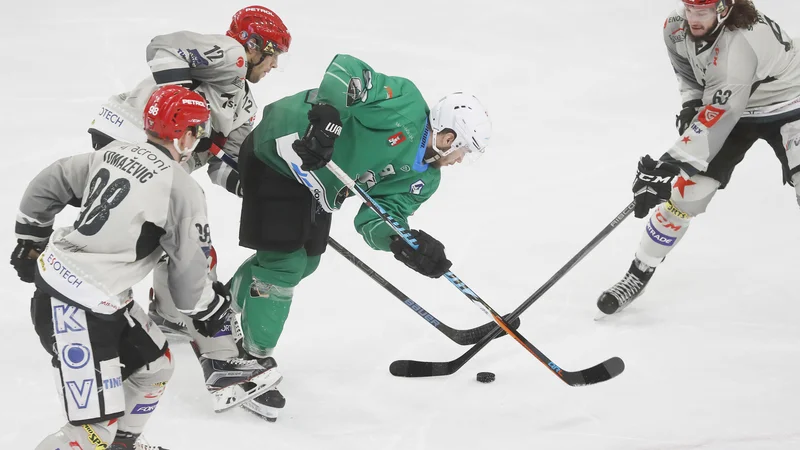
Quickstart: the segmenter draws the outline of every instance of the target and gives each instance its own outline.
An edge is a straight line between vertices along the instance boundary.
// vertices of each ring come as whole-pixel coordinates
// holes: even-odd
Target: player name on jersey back
[[[130,175],[134,179],[141,183],[145,183],[151,179],[157,174],[169,169],[172,165],[167,163],[150,149],[148,148],[135,145],[124,146],[108,150],[103,156],[103,161],[108,164]],[[151,163],[146,165],[145,161]]]

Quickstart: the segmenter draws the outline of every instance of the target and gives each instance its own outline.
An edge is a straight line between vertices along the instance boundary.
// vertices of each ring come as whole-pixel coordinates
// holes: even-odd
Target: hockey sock
[[[657,267],[687,231],[692,216],[680,211],[669,201],[656,207],[649,218],[638,250],[636,254],[636,258],[650,267]]]

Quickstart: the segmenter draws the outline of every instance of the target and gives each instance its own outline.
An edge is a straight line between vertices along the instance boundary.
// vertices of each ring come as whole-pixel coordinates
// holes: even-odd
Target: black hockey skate
[[[117,431],[114,441],[108,448],[108,450],[169,450],[167,448],[147,444],[144,440],[139,438],[140,435],[126,432]]]
[[[259,417],[269,422],[275,422],[282,408],[284,408],[286,402],[285,399],[277,389],[270,389],[265,393],[243,404],[242,407]]]
[[[273,358],[269,357],[257,359],[247,356],[221,360],[210,359],[200,355],[194,340],[192,346],[197,356],[203,370],[207,389],[214,395],[214,410],[219,413],[239,405],[262,394],[278,385],[282,379],[282,375],[277,371],[277,364]]]
[[[192,338],[188,332],[185,324],[172,322],[159,314],[156,306],[156,302],[153,288],[151,288],[149,292],[149,301],[148,316],[158,327],[169,341],[177,343],[190,341]]]
[[[613,314],[625,308],[641,294],[655,271],[655,268],[648,266],[635,258],[628,271],[622,279],[609,289],[603,292],[597,301],[597,307],[604,313],[608,315]]]

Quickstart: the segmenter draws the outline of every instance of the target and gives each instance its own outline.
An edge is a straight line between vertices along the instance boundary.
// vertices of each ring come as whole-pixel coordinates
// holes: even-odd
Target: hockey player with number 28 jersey
[[[84,448],[143,449],[136,441],[155,409],[174,368],[165,337],[133,299],[131,287],[148,275],[164,251],[171,257],[169,288],[178,307],[206,335],[214,335],[224,326],[231,298],[224,286],[211,278],[206,256],[211,244],[203,190],[177,162],[191,153],[208,129],[209,112],[202,96],[179,86],[166,86],[156,91],[148,101],[144,121],[148,142],[140,144],[110,143],[104,150],[64,158],[47,167],[33,179],[24,193],[15,229],[19,241],[10,258],[22,282],[35,282],[36,290],[30,303],[35,329],[59,374],[63,400],[69,423],[34,447],[38,450]],[[54,218],[69,203],[81,208],[72,226],[53,229]]]

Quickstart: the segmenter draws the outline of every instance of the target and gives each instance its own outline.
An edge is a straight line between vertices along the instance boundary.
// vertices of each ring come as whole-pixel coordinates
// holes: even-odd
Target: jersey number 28
[[[129,180],[122,178],[117,179],[109,184],[110,173],[107,169],[101,168],[90,182],[90,189],[83,210],[73,226],[80,233],[87,236],[92,236],[99,232],[109,218],[110,210],[119,205],[128,194],[130,189],[130,184]],[[100,196],[100,201],[98,205],[93,208],[93,205]]]

